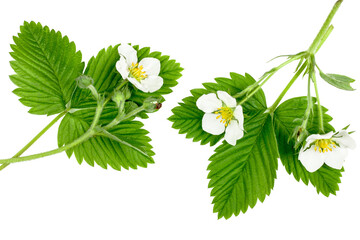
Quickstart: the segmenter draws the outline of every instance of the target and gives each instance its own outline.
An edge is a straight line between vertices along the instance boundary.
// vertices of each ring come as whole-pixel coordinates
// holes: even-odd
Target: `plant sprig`
[[[207,144],[214,145],[224,138],[224,142],[215,149],[215,153],[210,157],[209,172],[209,188],[212,188],[211,195],[213,197],[214,211],[218,213],[218,217],[228,218],[241,212],[245,213],[249,207],[253,208],[258,200],[262,202],[272,189],[276,178],[277,162],[278,156],[288,172],[298,181],[302,180],[307,186],[309,182],[316,188],[317,192],[326,195],[335,194],[339,188],[342,166],[347,148],[352,148],[356,145],[345,129],[337,131],[329,124],[333,118],[326,114],[327,109],[320,104],[320,94],[317,75],[333,86],[343,90],[354,90],[350,85],[354,80],[346,76],[335,74],[324,74],[317,65],[315,58],[316,54],[334,29],[331,22],[343,0],[339,0],[335,4],[320,30],[308,49],[296,54],[277,56],[287,58],[283,63],[266,72],[256,81],[248,74],[242,75],[230,73],[230,78],[215,78],[216,83],[203,83],[204,88],[191,90],[191,96],[184,98],[182,103],[172,110],[173,114],[169,119],[173,124],[173,128],[178,129],[180,134],[184,134],[195,141],[200,141],[202,145]],[[298,61],[294,74],[272,105],[267,106],[262,86],[266,83],[281,69],[291,63]],[[307,92],[305,97],[297,97],[282,101],[288,91],[300,76],[307,78]],[[310,93],[313,87],[315,91],[315,97]]]
[[[139,48],[139,46],[117,45],[101,50],[96,57],[91,58],[85,70],[81,57],[81,52],[76,50],[75,44],[60,33],[34,22],[26,22],[20,28],[20,34],[14,38],[15,44],[11,45],[13,51],[11,55],[14,60],[10,62],[16,74],[9,77],[19,87],[13,91],[25,106],[31,107],[29,113],[50,115],[58,114],[49,124],[12,158],[0,160],[0,171],[12,163],[31,160],[59,153],[65,151],[69,157],[74,153],[79,163],[85,161],[93,166],[95,162],[105,169],[109,165],[116,170],[142,167],[146,167],[148,163],[153,163],[150,138],[146,136],[148,132],[142,128],[143,124],[135,120],[136,117],[147,118],[149,113],[156,112],[159,108],[159,104],[164,101],[163,95],[170,93],[180,77],[182,69],[180,64],[159,52],[150,52],[150,47]],[[158,74],[157,79],[161,79],[162,84],[146,93],[131,83],[131,72],[127,75],[121,75],[117,66],[123,57],[120,48],[129,47],[138,61],[145,59],[156,63]],[[58,148],[33,155],[21,157],[23,153],[60,119],[62,119],[58,134]],[[147,78],[136,79],[141,85]],[[134,74],[137,69],[132,69]]]

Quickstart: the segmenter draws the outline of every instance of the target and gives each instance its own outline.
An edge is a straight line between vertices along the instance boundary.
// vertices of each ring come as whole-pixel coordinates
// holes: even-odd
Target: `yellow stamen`
[[[143,66],[138,66],[138,63],[132,63],[132,64],[129,69],[131,77],[135,78],[136,80],[140,82],[142,80],[148,77],[148,76],[144,70],[143,72]]]
[[[213,113],[218,114],[220,114],[215,118],[218,119],[221,117],[220,122],[225,124],[225,127],[227,127],[230,123],[233,117],[233,110],[231,108],[227,107],[220,107],[222,108],[217,108],[219,109],[215,112]]]
[[[330,151],[330,152],[334,149],[332,148],[336,148],[336,146],[335,142],[330,139],[319,139],[314,142],[314,147],[315,153],[318,149],[319,153],[324,153]]]

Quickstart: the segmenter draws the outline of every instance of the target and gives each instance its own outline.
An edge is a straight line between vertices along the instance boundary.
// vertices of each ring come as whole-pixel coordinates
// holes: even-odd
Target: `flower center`
[[[129,69],[131,77],[135,78],[136,80],[140,82],[142,80],[148,77],[148,76],[144,70],[143,72],[143,66],[139,66],[138,63],[132,63],[132,64]]]
[[[227,107],[220,107],[222,108],[218,108],[218,110],[214,113],[216,114],[220,114],[217,117],[218,120],[221,116],[220,122],[225,124],[225,126],[228,126],[230,123],[233,116],[233,110],[231,108]]]
[[[335,142],[330,139],[319,139],[315,141],[314,148],[315,152],[318,151],[321,153],[328,152],[334,150],[332,149],[337,147],[336,146]]]

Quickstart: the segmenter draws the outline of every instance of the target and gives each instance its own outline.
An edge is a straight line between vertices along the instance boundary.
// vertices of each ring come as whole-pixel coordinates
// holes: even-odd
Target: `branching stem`
[[[12,157],[15,158],[19,157],[29,148],[46,132],[59,120],[67,113],[67,110],[61,113],[56,117],[43,129],[27,144],[18,152]],[[0,171],[8,166],[11,163],[5,163],[0,166]]]

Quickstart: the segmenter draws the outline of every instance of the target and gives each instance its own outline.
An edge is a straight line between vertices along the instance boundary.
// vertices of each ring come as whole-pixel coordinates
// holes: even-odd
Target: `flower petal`
[[[149,76],[156,75],[154,76],[158,76],[160,72],[160,62],[158,59],[150,57],[146,57],[148,58],[143,58],[139,63],[139,67],[141,66],[143,67],[143,71],[145,71],[145,74]]]
[[[128,79],[130,83],[132,83],[135,87],[144,92],[147,92],[147,89],[137,80],[135,78],[129,77]]]
[[[124,57],[121,56],[119,61],[116,64],[116,68],[118,72],[119,72],[123,79],[127,79],[129,75],[129,67]]]
[[[154,92],[158,90],[162,87],[163,83],[163,78],[159,76],[150,76],[141,81],[141,84],[146,91],[143,92],[150,92],[150,93]]]
[[[232,120],[228,126],[226,127],[225,132],[225,140],[230,144],[234,146],[235,146],[238,139],[242,138],[244,134],[242,129],[239,124],[236,120]]]
[[[326,164],[331,167],[337,169],[341,169],[343,165],[343,161],[344,162],[347,155],[347,149],[345,148],[339,147],[335,147],[337,148],[333,148],[331,152],[326,152],[321,154],[325,154],[325,164]]]
[[[342,130],[337,134],[335,135],[333,140],[339,144],[341,146],[348,147],[346,148],[354,149],[356,147],[356,143],[352,137],[351,138],[347,131],[343,130]]]
[[[236,106],[236,107],[233,113],[234,117],[238,120],[239,127],[242,129],[244,129],[243,126],[244,121],[243,110],[241,105],[240,105]]]
[[[121,44],[118,48],[118,50],[119,54],[125,58],[128,65],[129,66],[131,66],[132,63],[137,63],[137,51],[131,46],[127,44]]]
[[[313,134],[307,137],[306,142],[305,148],[308,148],[310,144],[314,142],[315,140],[322,139],[329,139],[333,136],[334,132],[331,131],[331,132],[324,134]]]
[[[227,92],[223,91],[217,91],[217,95],[219,99],[223,101],[227,107],[233,108],[236,107],[236,99],[229,95]]]
[[[202,119],[202,127],[204,131],[214,135],[218,135],[224,132],[225,128],[225,124],[221,123],[219,119],[215,119],[218,115],[211,113],[205,113]]]
[[[299,153],[299,157],[298,157],[302,164],[306,169],[306,170],[310,172],[314,172],[320,168],[323,165],[324,161],[324,157],[320,155],[324,153],[316,152],[315,152],[314,148],[312,148],[305,150],[306,148],[302,147]]]
[[[212,93],[208,93],[210,94],[205,94],[198,98],[196,102],[196,105],[198,108],[206,113],[211,113],[222,107],[222,101],[217,98],[216,94]]]

